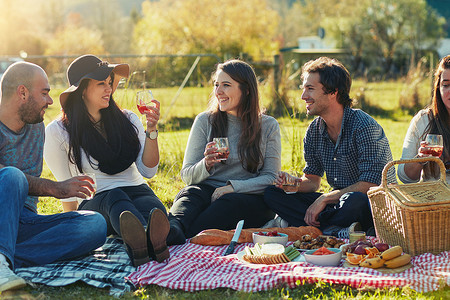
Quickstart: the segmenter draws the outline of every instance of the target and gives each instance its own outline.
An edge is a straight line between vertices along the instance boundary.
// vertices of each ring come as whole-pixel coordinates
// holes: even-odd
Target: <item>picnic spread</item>
[[[401,268],[385,270],[387,268],[373,269],[351,265],[343,258],[337,267],[319,266],[306,262],[303,255],[298,256],[288,263],[249,263],[243,259],[246,247],[253,248],[253,242],[244,242],[237,245],[233,255],[223,256],[228,244],[215,246],[195,244],[190,239],[184,245],[169,246],[170,258],[162,263],[151,261],[137,268],[132,266],[122,241],[109,237],[104,246],[94,251],[90,256],[73,261],[65,261],[37,267],[21,268],[16,270],[17,274],[29,282],[54,286],[63,286],[80,281],[99,288],[110,288],[110,294],[117,296],[131,290],[132,286],[138,287],[155,284],[162,287],[187,291],[196,291],[219,288],[227,288],[248,292],[264,291],[283,286],[295,287],[299,283],[313,283],[320,280],[336,284],[343,284],[358,288],[362,287],[373,288],[399,287],[408,286],[417,291],[422,292],[437,290],[450,285],[450,250],[435,254],[427,253],[412,257],[410,265]],[[291,248],[294,244],[291,240],[286,246]],[[374,242],[374,236],[367,239]],[[300,253],[307,250],[299,249]]]
[[[282,286],[296,287],[296,283],[313,283],[321,280],[329,283],[350,285],[355,288],[379,288],[408,286],[419,292],[426,292],[440,289],[450,285],[450,251],[445,251],[436,255],[428,253],[412,257],[410,267],[405,270],[399,269],[392,269],[394,273],[385,273],[371,268],[346,266],[342,260],[337,267],[327,267],[319,266],[306,262],[301,254],[299,259],[286,263],[272,264],[258,264],[250,263],[242,259],[245,247],[253,247],[253,243],[245,243],[237,245],[235,249],[235,254],[223,256],[227,246],[207,246],[190,243],[170,247],[170,259],[162,263],[150,262],[137,268],[138,269],[126,278],[136,286],[156,285],[167,288],[188,291],[195,291],[220,288],[228,288],[247,292],[266,291]]]

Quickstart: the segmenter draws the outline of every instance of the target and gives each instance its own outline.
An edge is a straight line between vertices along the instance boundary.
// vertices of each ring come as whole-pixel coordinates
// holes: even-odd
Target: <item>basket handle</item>
[[[438,180],[443,181],[445,177],[446,179],[446,169],[444,164],[440,158],[431,156],[429,157],[425,157],[408,159],[391,161],[386,164],[383,170],[382,175],[382,182],[381,184],[383,188],[387,188],[387,172],[389,168],[393,166],[398,164],[411,163],[417,163],[431,161],[435,162],[439,165],[440,169],[440,179]]]

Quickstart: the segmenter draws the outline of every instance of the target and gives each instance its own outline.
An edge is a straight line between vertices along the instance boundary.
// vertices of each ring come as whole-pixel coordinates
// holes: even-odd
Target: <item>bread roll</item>
[[[264,232],[275,231],[287,234],[289,241],[295,241],[301,239],[302,236],[308,234],[313,238],[315,238],[323,233],[318,228],[311,226],[301,226],[299,227],[294,227],[280,228],[276,227],[272,228],[253,228],[243,229],[239,238],[238,243],[242,243],[253,242],[252,235],[253,232],[266,231]],[[227,231],[216,229],[209,229],[201,232],[195,236],[191,238],[190,242],[196,244],[212,246],[226,245],[230,243],[234,233],[234,230]]]

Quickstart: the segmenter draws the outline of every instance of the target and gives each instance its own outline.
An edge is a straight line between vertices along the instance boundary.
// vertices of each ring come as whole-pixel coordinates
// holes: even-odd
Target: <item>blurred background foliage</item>
[[[65,86],[65,70],[75,56],[87,53],[96,54],[113,62],[126,62],[130,64],[133,72],[129,83],[148,88],[179,86],[194,63],[195,56],[178,56],[193,54],[209,54],[200,60],[186,86],[208,86],[211,73],[216,63],[234,57],[241,57],[253,64],[262,83],[273,82],[271,94],[274,101],[269,104],[269,109],[277,115],[292,108],[292,99],[289,95],[290,91],[298,89],[299,79],[299,69],[306,60],[313,59],[314,55],[296,55],[288,50],[298,48],[298,37],[316,36],[320,30],[323,34],[323,41],[335,48],[345,50],[342,55],[337,56],[348,68],[354,78],[360,78],[368,82],[401,78],[406,83],[401,95],[400,108],[410,110],[423,106],[424,101],[416,88],[422,84],[429,84],[429,77],[438,59],[436,48],[441,38],[449,36],[449,25],[446,20],[450,19],[449,0],[244,0],[213,1],[204,0],[0,0],[0,56],[21,56],[44,67],[49,74],[52,86]],[[371,104],[366,95],[367,87],[362,86],[357,96],[360,107]]]

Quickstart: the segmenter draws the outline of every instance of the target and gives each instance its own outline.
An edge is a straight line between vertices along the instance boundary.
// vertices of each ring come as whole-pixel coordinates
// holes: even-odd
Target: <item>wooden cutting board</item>
[[[372,269],[383,273],[400,273],[412,267],[413,266],[411,262],[401,267],[395,268],[393,269],[381,267],[382,268]],[[343,267],[358,268],[363,268],[357,265],[353,265],[344,260],[343,265]]]

